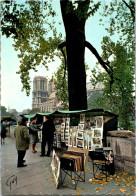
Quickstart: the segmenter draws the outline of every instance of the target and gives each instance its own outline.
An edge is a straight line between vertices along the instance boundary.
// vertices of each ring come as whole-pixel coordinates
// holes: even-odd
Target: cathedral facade
[[[57,100],[55,86],[53,81],[52,83],[48,82],[47,78],[42,76],[36,76],[35,78],[34,76],[33,84],[32,101],[32,109],[37,108],[39,108],[41,112],[52,112],[58,109],[60,109],[61,109],[60,102]],[[58,107],[59,105],[59,108]]]

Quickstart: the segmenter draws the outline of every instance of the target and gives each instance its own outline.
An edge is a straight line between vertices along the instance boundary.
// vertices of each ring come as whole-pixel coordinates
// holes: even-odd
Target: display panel
[[[83,133],[82,131],[78,131],[77,134],[77,138],[83,139],[84,134]]]
[[[77,147],[80,147],[84,148],[84,139],[82,140],[77,139]]]
[[[102,139],[103,137],[103,130],[101,129],[96,129],[98,128],[94,129],[93,128],[92,137],[94,138],[98,138]]]
[[[80,114],[80,123],[84,123],[85,121],[85,114]]]

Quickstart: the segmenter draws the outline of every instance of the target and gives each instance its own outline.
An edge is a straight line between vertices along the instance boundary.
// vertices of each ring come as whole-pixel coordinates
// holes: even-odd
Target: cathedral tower
[[[32,109],[35,108],[40,108],[40,107],[42,103],[47,101],[48,97],[48,82],[46,78],[47,77],[40,76],[36,76],[33,81],[33,87],[32,98],[33,96],[32,101]]]

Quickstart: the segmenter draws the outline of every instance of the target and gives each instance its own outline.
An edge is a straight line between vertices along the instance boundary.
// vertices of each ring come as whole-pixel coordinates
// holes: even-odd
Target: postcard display
[[[70,118],[61,118],[55,119],[54,124],[55,122],[55,130],[56,128],[55,135],[55,144],[58,148],[61,147],[61,142],[66,142],[64,143],[68,146],[83,148],[91,150],[95,150],[96,147],[102,147],[103,131],[103,116],[89,117],[85,117],[85,114],[81,114],[80,117],[80,121],[78,125],[79,126],[70,126]]]

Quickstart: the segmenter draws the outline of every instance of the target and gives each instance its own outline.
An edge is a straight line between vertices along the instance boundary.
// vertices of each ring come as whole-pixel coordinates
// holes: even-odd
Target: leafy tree
[[[22,58],[19,72],[23,85],[23,89],[26,89],[28,95],[30,90],[29,79],[29,70],[36,70],[36,66],[43,62],[44,65],[47,66],[47,57],[53,60],[53,55],[60,55],[56,52],[56,48],[58,44],[62,52],[64,47],[66,47],[66,59],[68,71],[68,82],[69,104],[69,110],[87,109],[86,83],[86,79],[84,57],[85,46],[95,55],[98,61],[108,74],[110,79],[110,84],[114,83],[113,74],[113,70],[109,63],[109,62],[103,60],[94,47],[90,43],[86,41],[85,36],[85,24],[87,19],[90,15],[93,16],[98,9],[101,3],[88,0],[82,1],[81,0],[72,2],[67,0],[60,1],[62,17],[66,33],[66,41],[60,44],[60,36],[57,36],[56,29],[53,28],[55,22],[46,22],[48,16],[50,15],[55,16],[55,13],[52,9],[51,5],[47,1],[42,4],[38,1],[26,1],[25,5],[19,4],[11,0],[11,6],[7,0],[2,3],[2,31],[7,37],[12,36],[15,41],[14,47],[17,49],[19,48],[20,52],[19,57]],[[51,28],[48,30],[53,29],[53,38],[49,37],[48,36],[47,24]],[[123,0],[119,6],[120,8],[124,3],[127,8],[128,7],[125,1]],[[45,15],[44,11],[48,11],[49,10],[48,14]],[[130,18],[129,13],[128,14],[128,18]],[[46,25],[44,25],[45,21]]]
[[[60,66],[57,70],[55,74],[52,77],[51,81],[55,80],[54,81],[56,82],[54,82],[56,90],[57,90],[56,95],[58,100],[61,101],[61,106],[62,104],[63,109],[67,110],[69,108],[68,105],[68,90],[67,75],[67,68],[64,68],[65,64],[64,60],[62,60],[62,62]]]
[[[61,34],[57,35],[57,32],[55,26],[55,21],[50,16],[54,16],[56,15],[51,6],[49,2],[31,1],[22,2],[16,1],[1,1],[1,30],[3,35],[6,35],[7,38],[11,36],[14,40],[14,48],[18,53],[18,57],[20,61],[19,71],[17,72],[20,76],[23,86],[22,90],[26,90],[28,96],[30,92],[30,79],[29,74],[30,70],[37,71],[37,66],[41,64],[48,70],[48,63],[52,60],[54,60],[54,56],[60,55],[56,50],[57,46],[61,41]],[[49,33],[52,32],[52,36],[51,33]]]
[[[8,116],[7,113],[7,108],[5,106],[1,106],[1,116]]]
[[[116,44],[113,42],[107,37],[106,36],[103,40],[103,46],[102,44],[103,52],[103,59],[108,59],[112,54],[112,59],[110,63],[111,68],[112,67],[114,75],[113,76],[114,82],[111,87],[110,82],[110,80],[108,74],[99,70],[94,69],[92,75],[91,80],[94,85],[98,82],[102,82],[104,86],[103,92],[103,96],[97,99],[96,103],[98,107],[99,106],[103,107],[103,108],[119,115],[119,120],[120,126],[127,130],[127,129],[131,129],[131,125],[130,120],[134,110],[133,86],[134,82],[134,54],[131,52],[128,53],[126,49],[121,43],[117,42]]]
[[[112,0],[109,4],[104,6],[104,12],[102,13],[103,19],[99,20],[101,21],[103,26],[104,18],[110,15],[110,18],[106,29],[111,37],[117,33],[119,37],[119,41],[116,40],[116,43],[112,42],[108,37],[103,37],[102,48],[103,52],[102,57],[109,65],[111,70],[113,70],[114,75],[113,76],[113,80],[114,82],[111,87],[111,84],[109,80],[109,76],[106,73],[99,69],[99,71],[95,69],[92,72],[92,78],[91,80],[95,86],[98,81],[103,83],[105,87],[103,91],[103,97],[97,99],[97,106],[104,107],[104,108],[116,113],[119,114],[119,119],[120,125],[125,129],[131,129],[131,124],[130,120],[134,114],[134,99],[133,94],[134,72],[134,49],[135,51],[134,40],[135,35],[134,32],[134,21],[135,10],[134,1],[132,0],[127,1],[123,0],[119,1]]]
[[[63,109],[67,110],[69,107],[69,101],[68,86],[68,70],[66,62],[63,58],[62,61],[62,62],[60,66],[52,77],[51,81],[55,80],[55,87],[57,91],[56,96],[57,94],[57,98],[60,102],[61,100],[61,104],[63,108]],[[87,64],[85,64],[85,70],[88,70],[89,68]]]
[[[5,106],[1,106],[1,116],[4,117],[11,117],[12,119],[16,119],[15,115],[12,113],[7,112],[7,108]]]
[[[60,41],[59,37],[56,36],[56,28],[53,32],[54,40],[50,37],[44,38],[53,27],[55,22],[51,23],[45,23],[50,27],[49,31],[44,25],[44,23],[47,19],[47,16],[52,15],[54,18],[55,14],[48,2],[44,2],[42,7],[39,1],[30,2],[32,1],[26,1],[25,4],[17,3],[13,1],[2,1],[2,33],[9,37],[13,37],[15,43],[14,47],[20,51],[19,57],[21,58],[20,70],[18,72],[20,75],[21,80],[23,84],[23,89],[26,89],[28,95],[30,91],[30,87],[29,82],[30,81],[29,72],[32,69],[36,71],[36,66],[40,64],[42,60],[45,66],[47,65],[47,57],[53,58],[54,52],[56,56],[56,49],[58,45],[62,49],[64,45],[62,44],[59,45]],[[66,51],[67,55],[68,75],[69,108],[70,110],[81,109],[87,109],[86,86],[86,78],[84,61],[85,39],[85,24],[86,20],[91,13],[93,16],[99,7],[100,3],[94,4],[92,0],[91,5],[89,9],[90,0],[73,2],[67,0],[63,1],[60,1],[61,9],[64,25],[66,32]],[[47,11],[49,8],[49,13],[45,15],[45,10]]]
[[[102,19],[100,19],[101,24],[104,25],[105,21],[108,25],[109,24],[106,28],[106,29],[110,36],[112,36],[116,33],[118,34],[120,42],[121,40],[127,48],[127,49],[132,50],[134,51],[135,35],[134,29],[135,25],[135,1],[133,0],[127,0],[129,1],[124,0],[120,1],[113,0],[108,3],[110,4],[105,4],[103,8],[103,13],[101,13],[102,17]],[[107,16],[111,16],[110,17],[108,21]]]

